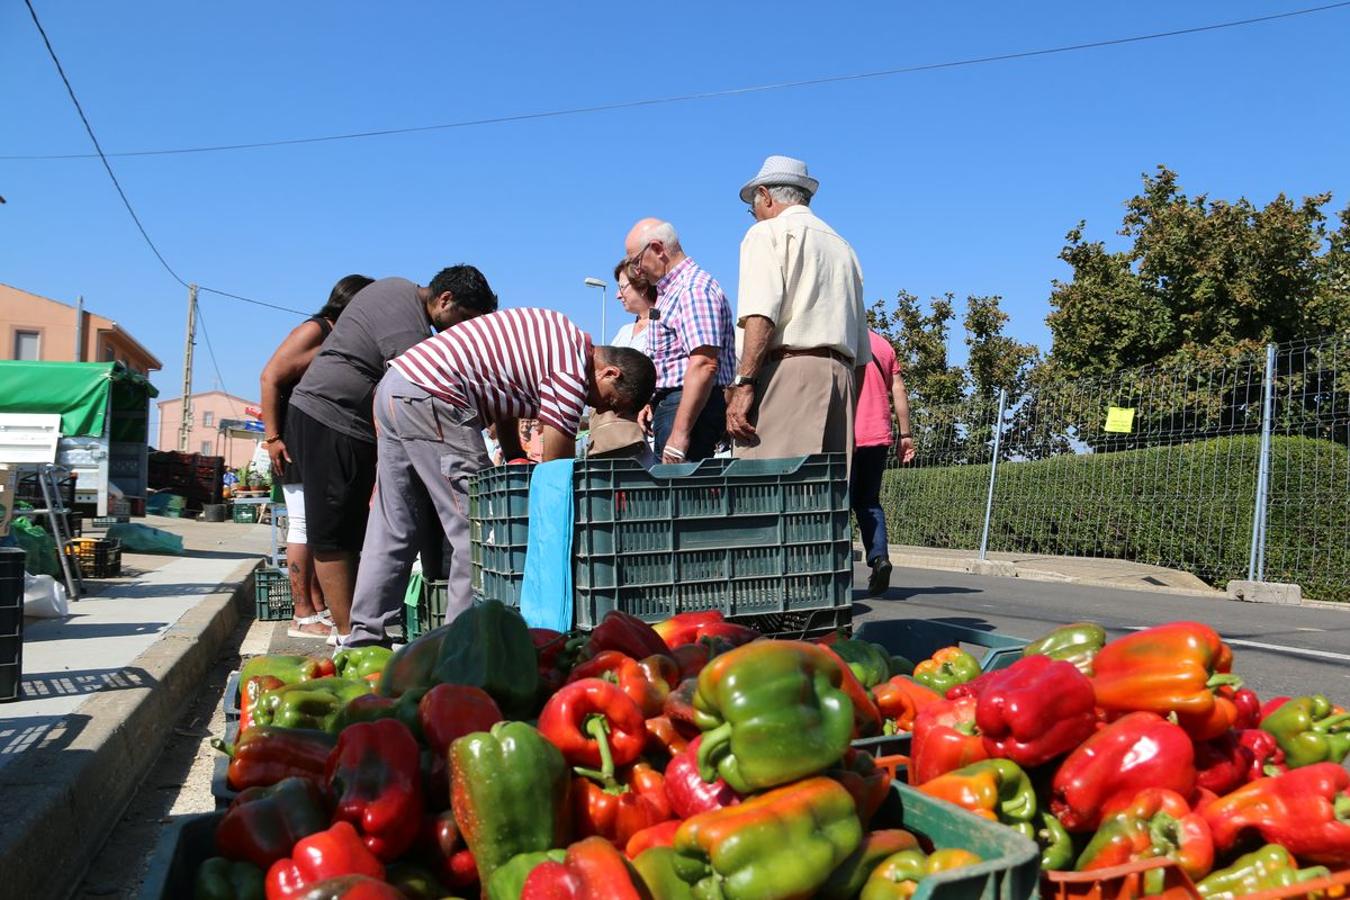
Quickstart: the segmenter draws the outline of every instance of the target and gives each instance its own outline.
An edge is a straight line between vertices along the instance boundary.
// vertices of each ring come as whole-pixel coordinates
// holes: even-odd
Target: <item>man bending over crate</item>
[[[471,605],[468,511],[468,485],[471,475],[490,465],[481,432],[485,425],[495,423],[505,459],[519,458],[517,418],[537,418],[542,425],[543,461],[574,457],[577,429],[585,406],[630,417],[647,404],[654,390],[655,372],[651,359],[635,349],[592,345],[591,339],[564,315],[544,309],[520,308],[484,315],[423,341],[392,361],[375,394],[374,415],[378,433],[377,483],[354,593],[350,646],[388,642],[387,626],[397,618],[403,603],[412,560],[421,549],[425,559],[439,559],[443,536],[450,549],[446,622]]]

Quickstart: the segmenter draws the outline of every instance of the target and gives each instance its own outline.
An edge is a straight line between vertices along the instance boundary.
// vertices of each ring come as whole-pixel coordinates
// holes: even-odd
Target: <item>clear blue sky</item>
[[[1162,162],[1178,170],[1186,191],[1265,202],[1275,195],[1334,190],[1336,209],[1350,200],[1350,66],[1345,65],[1350,9],[1242,28],[1012,62],[565,118],[317,145],[195,155],[114,159],[115,169],[160,249],[186,279],[301,309],[318,309],[335,279],[350,272],[426,280],[442,266],[466,260],[482,268],[506,305],[550,305],[599,330],[598,296],[581,279],[609,276],[629,224],[645,214],[668,218],[679,227],[687,250],[735,293],[738,243],[750,221],[736,191],[771,152],[803,157],[823,183],[813,208],[853,243],[863,263],[869,299],[912,293],[1002,294],[1014,336],[1046,346],[1049,282],[1068,271],[1056,258],[1066,231],[1085,217],[1089,236],[1110,239],[1142,173]],[[1290,10],[1313,1],[876,4],[730,3],[638,4],[412,3],[104,3],[33,0],[106,151],[274,139],[435,123],[810,78],[1127,36]],[[118,320],[166,362],[156,381],[165,397],[180,391],[185,295],[143,246],[97,160],[0,162],[0,281],[66,301],[82,293],[91,309]],[[0,3],[0,154],[87,152],[90,146],[21,1]],[[295,320],[289,315],[203,294],[202,308],[228,391],[255,397],[259,367]],[[195,384],[209,390],[217,381],[200,343]],[[610,290],[609,331],[620,322]]]

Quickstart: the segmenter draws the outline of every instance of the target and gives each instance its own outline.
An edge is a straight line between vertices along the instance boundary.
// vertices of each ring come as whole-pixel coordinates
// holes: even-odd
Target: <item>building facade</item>
[[[209,391],[192,394],[191,425],[187,452],[225,457],[227,466],[237,469],[251,461],[257,441],[261,436],[235,436],[219,431],[222,420],[252,420],[257,418],[248,410],[256,410],[260,403],[218,391]],[[158,401],[159,418],[157,450],[179,450],[180,426],[183,421],[183,403],[181,397]]]
[[[115,321],[84,309],[80,303],[70,304],[0,284],[0,359],[15,360],[71,362],[120,362],[130,370],[146,375],[162,368],[161,362]]]

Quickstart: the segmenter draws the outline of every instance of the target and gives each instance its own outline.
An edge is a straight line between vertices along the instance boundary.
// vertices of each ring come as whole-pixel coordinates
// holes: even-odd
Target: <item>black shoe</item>
[[[888,590],[893,566],[888,559],[881,558],[872,565],[872,573],[869,579],[868,596],[880,596]]]

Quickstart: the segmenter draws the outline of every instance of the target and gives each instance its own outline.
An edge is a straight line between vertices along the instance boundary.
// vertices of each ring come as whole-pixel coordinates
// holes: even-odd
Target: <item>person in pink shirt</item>
[[[897,456],[903,465],[913,461],[915,451],[910,426],[907,393],[894,349],[888,340],[874,331],[868,331],[873,362],[866,366],[855,415],[855,447],[851,475],[851,503],[859,526],[868,564],[872,571],[868,587],[869,596],[882,595],[889,587],[892,565],[889,559],[887,530],[880,499],[882,480],[890,450],[895,443],[892,433],[892,408],[899,427]]]

